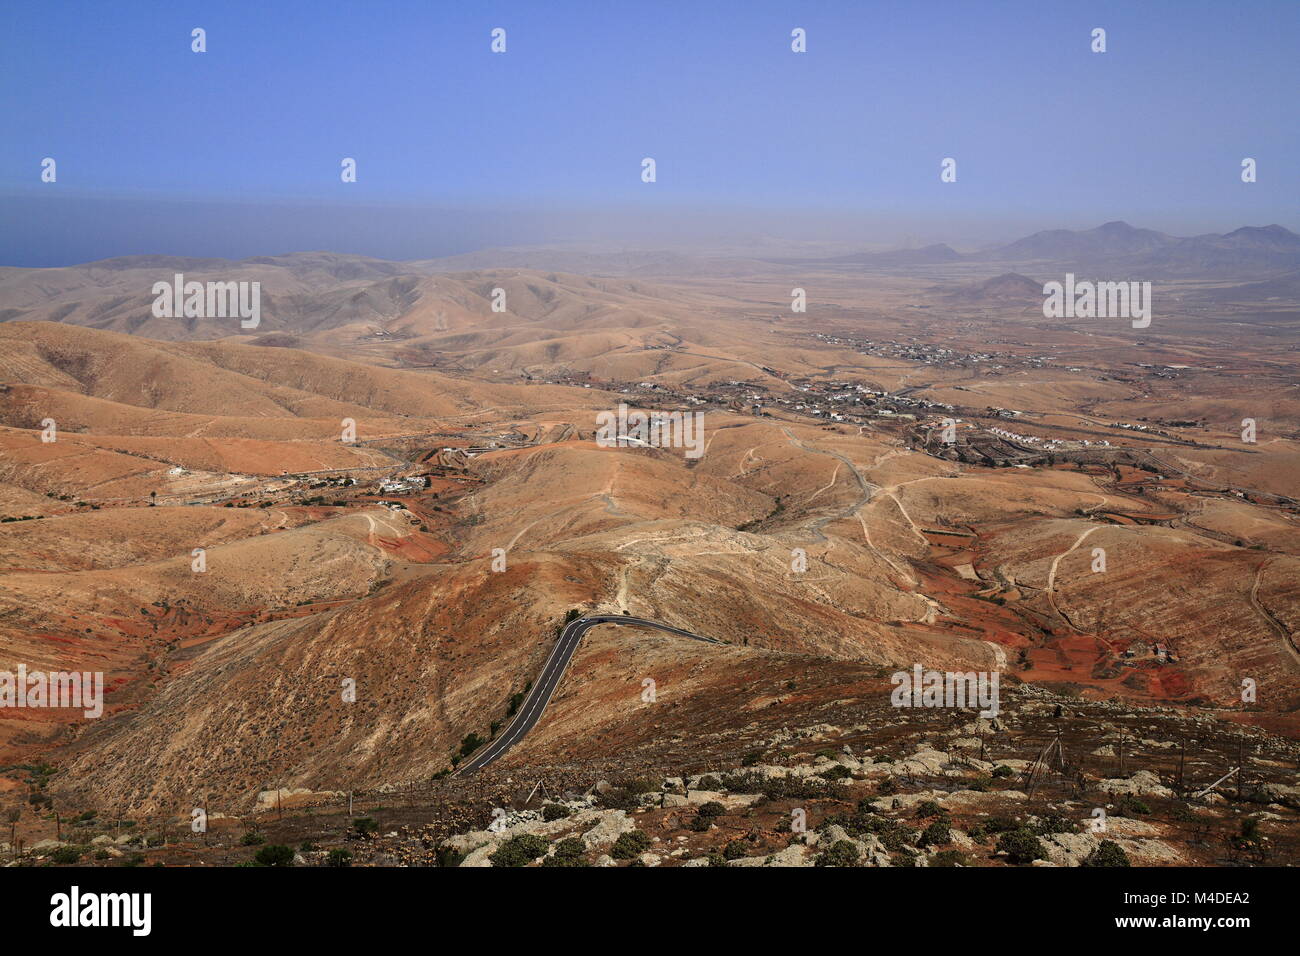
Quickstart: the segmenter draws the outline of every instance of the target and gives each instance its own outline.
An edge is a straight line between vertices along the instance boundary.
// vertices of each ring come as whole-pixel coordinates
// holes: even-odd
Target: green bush
[[[533,834],[521,834],[512,837],[503,842],[489,858],[494,867],[518,867],[525,866],[544,854],[548,848],[548,842],[541,837]]]
[[[263,866],[278,867],[287,867],[293,865],[294,852],[289,846],[270,844],[259,849],[254,858],[257,863]]]
[[[766,801],[775,801],[785,799],[813,799],[831,796],[831,788],[828,782],[816,777],[799,777],[792,774],[771,778],[764,778],[751,771],[742,771],[725,775],[721,781],[723,788],[732,793],[760,793]]]
[[[51,856],[52,863],[61,864],[73,864],[78,863],[86,851],[86,847],[71,845],[58,847]]]
[[[945,819],[940,819],[932,822],[923,830],[918,839],[917,844],[920,847],[948,844],[951,840],[951,832],[949,822]]]
[[[241,837],[241,845],[246,846],[255,846],[264,843],[264,837],[255,831],[248,831]]]
[[[690,829],[695,832],[707,832],[714,821],[725,813],[725,806],[715,801],[709,801],[699,807],[697,814],[690,824]]]
[[[568,837],[557,842],[552,853],[543,860],[543,867],[585,867],[590,866],[586,858],[586,846],[580,838],[574,837]]]
[[[638,778],[627,781],[623,785],[624,789],[637,796],[647,793],[653,792],[659,789],[658,785],[654,782],[648,779],[642,778]]]
[[[835,764],[817,773],[817,776],[827,780],[837,780],[851,777],[853,773],[847,768],[839,764]]]
[[[1039,859],[1046,859],[1046,852],[1037,836],[1028,827],[1004,832],[999,838],[996,845],[997,850],[1006,852],[1010,861],[1017,864],[1026,864]]]
[[[946,849],[935,854],[929,861],[928,866],[944,868],[963,866],[968,866],[969,862],[966,856],[961,851],[954,849]]]
[[[717,801],[708,801],[700,806],[698,811],[699,815],[707,817],[711,819],[722,816],[726,813],[726,809],[723,804]]]
[[[982,822],[983,830],[988,833],[1000,833],[1022,828],[1022,825],[1018,819],[1001,816],[993,816]]]
[[[1130,867],[1130,862],[1124,849],[1113,841],[1104,839],[1096,849],[1085,858],[1081,865],[1089,867]]]
[[[350,865],[353,859],[353,854],[349,850],[341,848],[334,848],[329,851],[326,862],[329,867],[345,867]]]
[[[1075,823],[1059,814],[1051,813],[1040,818],[1032,829],[1039,835],[1048,835],[1060,833],[1070,833],[1075,831]]]
[[[598,802],[604,809],[620,809],[626,811],[631,811],[640,805],[639,797],[626,788],[616,787],[596,796]]]
[[[858,865],[860,857],[860,852],[855,844],[847,840],[839,840],[834,843],[816,858],[815,865],[819,867],[853,867]]]
[[[634,830],[621,834],[615,842],[610,854],[616,859],[628,860],[638,856],[649,848],[651,844],[651,839],[646,833],[640,830]]]
[[[566,818],[571,815],[570,809],[562,804],[552,803],[548,803],[543,808],[543,820],[546,822],[552,822],[557,820]]]
[[[991,776],[996,779],[1012,777],[1015,772],[1011,767],[1004,765],[998,765],[993,770]]]
[[[372,818],[366,817],[353,819],[352,830],[358,838],[368,838],[376,834],[379,828],[378,822]]]
[[[875,835],[888,850],[895,851],[911,845],[915,831],[896,820],[873,813],[859,813],[851,815],[841,814],[830,817],[824,822],[828,825],[835,824],[840,826],[851,835],[859,838],[869,835]]]
[[[729,861],[742,858],[747,856],[747,846],[742,840],[732,840],[724,846],[723,854],[724,858]]]
[[[930,817],[941,816],[945,815],[945,811],[935,800],[925,800],[918,804],[916,808],[916,816],[922,819]]]
[[[1148,815],[1152,812],[1150,807],[1142,800],[1132,795],[1124,795],[1119,799],[1117,814],[1124,816]]]

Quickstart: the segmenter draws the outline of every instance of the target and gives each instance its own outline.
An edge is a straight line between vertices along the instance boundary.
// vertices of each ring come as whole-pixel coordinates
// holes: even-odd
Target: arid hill
[[[1286,340],[1300,312],[1282,288],[1236,280],[1242,296],[1206,312],[1200,290],[1228,288],[1219,277],[1165,288],[1149,329],[1118,322],[1043,319],[1037,281],[967,256],[874,269],[869,283],[842,264],[712,272],[702,263],[651,279],[494,267],[465,272],[317,253],[232,263],[133,259],[36,274],[0,273],[0,294],[25,320],[0,323],[0,654],[30,667],[104,671],[106,717],[11,709],[0,716],[0,750],[9,764],[46,759],[56,770],[41,785],[62,807],[183,816],[197,796],[242,813],[269,787],[338,791],[426,785],[502,729],[518,696],[538,674],[566,617],[585,612],[646,617],[724,642],[724,648],[630,628],[599,628],[578,651],[544,718],[501,762],[501,772],[603,773],[632,747],[643,764],[669,769],[689,754],[692,727],[720,761],[762,734],[818,722],[902,668],[992,672],[1094,705],[1172,707],[1192,717],[1295,733],[1300,587],[1296,532],[1300,412]],[[147,318],[148,277],[158,269],[267,283],[260,329]],[[597,415],[620,405],[702,419],[698,457],[675,445],[610,447],[597,441]],[[1046,251],[1164,242],[1107,226],[1080,246],[1052,238]],[[644,679],[661,688],[662,713],[641,709]],[[1286,245],[1272,232],[1229,241]],[[805,290],[807,311],[792,310],[792,287]]]

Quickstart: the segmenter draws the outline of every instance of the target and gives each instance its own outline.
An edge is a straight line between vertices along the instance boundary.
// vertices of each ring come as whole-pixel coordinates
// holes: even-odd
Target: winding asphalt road
[[[456,776],[468,775],[497,760],[524,737],[538,721],[561,680],[578,645],[587,630],[601,624],[633,625],[649,628],[712,644],[726,643],[665,624],[624,615],[595,615],[575,619],[565,627],[527,697],[506,729],[457,770]]]

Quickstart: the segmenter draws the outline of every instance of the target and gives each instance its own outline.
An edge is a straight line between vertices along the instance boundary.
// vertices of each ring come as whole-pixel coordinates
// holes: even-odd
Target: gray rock
[[[626,813],[622,809],[605,812],[597,824],[583,834],[581,839],[588,850],[609,846],[613,844],[621,834],[637,829],[635,822],[628,818]]]

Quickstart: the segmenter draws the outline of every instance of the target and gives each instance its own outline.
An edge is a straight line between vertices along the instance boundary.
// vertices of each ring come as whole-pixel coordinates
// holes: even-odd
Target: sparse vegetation
[[[748,855],[747,850],[747,846],[742,840],[732,840],[726,844],[723,850],[724,859],[729,861],[742,858]]]
[[[494,867],[518,867],[525,866],[544,854],[548,848],[548,842],[541,837],[533,834],[519,834],[506,840],[488,857]]]
[[[1002,833],[997,842],[996,849],[1000,852],[1006,852],[1010,862],[1018,864],[1027,864],[1039,859],[1046,859],[1046,852],[1036,834],[1028,828],[1019,828]]]
[[[582,840],[576,837],[568,837],[557,842],[550,855],[545,858],[542,865],[548,867],[586,867],[591,865],[586,858],[586,847]]]
[[[969,861],[965,854],[955,849],[947,849],[938,852],[930,859],[928,865],[932,867],[947,867],[970,866]]]
[[[269,844],[259,849],[254,858],[258,865],[274,867],[288,867],[293,865],[294,857],[294,852],[290,847],[277,844]]]
[[[604,794],[597,794],[597,801],[600,806],[606,809],[620,809],[626,811],[632,810],[640,805],[639,797],[625,788],[618,787],[607,790]]]
[[[930,817],[941,816],[945,814],[944,810],[935,800],[925,800],[917,805],[915,815],[922,820]]]
[[[1120,845],[1110,840],[1105,840],[1082,861],[1081,865],[1088,867],[1130,867],[1130,862],[1126,853]]]
[[[917,846],[922,847],[947,844],[951,841],[950,823],[945,819],[940,819],[932,822],[922,831],[917,840]]]
[[[552,822],[556,820],[567,818],[571,813],[570,809],[562,804],[554,803],[547,803],[543,808],[543,820],[546,822]]]
[[[88,847],[73,845],[65,845],[55,849],[50,858],[53,863],[63,865],[68,865],[78,863],[87,851]]]
[[[819,867],[856,867],[859,863],[861,853],[855,844],[847,840],[839,840],[832,844],[816,858],[815,865]]]
[[[611,851],[611,855],[614,859],[627,860],[638,856],[648,850],[652,842],[649,836],[643,831],[636,829],[621,834],[615,842]]]

